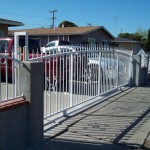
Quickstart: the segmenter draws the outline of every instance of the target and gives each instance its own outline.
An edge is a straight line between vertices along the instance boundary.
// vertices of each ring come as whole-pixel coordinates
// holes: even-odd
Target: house
[[[93,43],[102,44],[110,42],[114,37],[107,29],[102,26],[85,26],[83,27],[69,27],[51,28],[38,28],[34,29],[18,30],[9,30],[9,36],[13,36],[14,34],[14,32],[19,32],[23,31],[28,33],[29,37],[30,38],[38,40],[40,44],[40,46],[44,46],[45,45],[49,42],[53,40],[63,40],[68,41],[72,44],[80,44]]]
[[[0,37],[7,37],[8,35],[8,27],[21,26],[25,24],[22,23],[17,21],[9,20],[1,18],[0,19]]]
[[[125,38],[116,38],[112,40],[111,41],[112,45],[120,48],[121,49],[127,49],[125,50],[133,51],[133,54],[138,54],[139,51],[142,47],[143,49],[143,44],[140,42],[133,40]]]

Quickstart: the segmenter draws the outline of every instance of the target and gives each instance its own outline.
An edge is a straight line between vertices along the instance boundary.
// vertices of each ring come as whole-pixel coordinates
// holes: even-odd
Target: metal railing
[[[7,48],[6,46],[5,53],[0,53],[0,102],[1,102],[22,97],[22,94],[20,86],[20,68],[22,66],[22,62],[20,61],[20,57],[16,58],[14,58],[14,53],[11,54],[7,53]]]
[[[37,57],[33,56],[33,58],[29,58],[29,61],[37,60],[38,61],[44,61],[45,69],[45,77],[44,100],[44,117],[47,117],[55,115],[59,113],[65,114],[71,111],[81,108],[85,105],[92,103],[95,98],[123,86],[129,85],[131,76],[132,68],[131,61],[132,63],[132,55],[125,52],[118,51],[112,48],[105,48],[98,45],[97,46],[91,45],[83,46],[67,46],[57,49],[46,52],[46,54],[41,54]]]

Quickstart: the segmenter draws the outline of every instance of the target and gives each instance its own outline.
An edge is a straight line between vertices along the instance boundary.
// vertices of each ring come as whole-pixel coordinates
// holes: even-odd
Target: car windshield
[[[51,42],[49,43],[44,47],[54,47],[55,46],[55,42]]]
[[[0,40],[0,53],[5,53],[5,47],[9,46],[8,45],[8,40]]]

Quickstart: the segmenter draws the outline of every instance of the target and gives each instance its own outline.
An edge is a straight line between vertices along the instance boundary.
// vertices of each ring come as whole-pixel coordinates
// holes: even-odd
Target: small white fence
[[[99,46],[76,46],[72,47],[68,46],[68,47],[65,46],[58,49],[52,50],[46,54],[42,54],[36,58],[29,58],[30,61],[36,60],[39,61],[44,61],[45,69],[45,79],[44,102],[44,117],[48,117],[60,113],[65,114],[69,112],[70,109],[75,110],[83,107],[83,106],[93,102],[94,98],[95,98],[120,87],[125,86],[130,84],[131,72],[132,72],[131,68],[131,64],[132,58],[130,54],[112,49],[111,48],[107,49],[102,48]]]
[[[5,53],[0,53],[0,102],[6,101],[8,100],[17,98],[22,97],[22,93],[20,89],[21,89],[20,86],[20,68],[22,65],[21,61],[18,59],[20,58],[19,56],[16,60],[14,57],[14,54],[8,54],[7,52],[7,48],[6,46]]]

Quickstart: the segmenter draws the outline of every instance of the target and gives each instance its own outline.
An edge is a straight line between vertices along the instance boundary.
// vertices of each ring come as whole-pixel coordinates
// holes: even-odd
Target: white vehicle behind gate
[[[100,53],[93,56],[89,56],[88,60],[87,67],[88,80],[92,82],[98,82],[99,79],[106,80],[114,79],[118,78],[117,76],[121,77],[125,75],[126,69],[129,68],[128,63],[125,58],[120,56],[119,54],[115,53],[115,55],[111,52],[105,53],[105,52],[101,54]]]
[[[68,41],[63,41],[55,40],[53,41],[52,41],[47,44],[46,45],[45,47],[41,47],[41,52],[44,53],[48,53],[52,54],[64,52],[75,51],[75,46],[70,45],[70,42]]]

